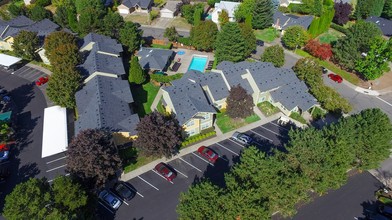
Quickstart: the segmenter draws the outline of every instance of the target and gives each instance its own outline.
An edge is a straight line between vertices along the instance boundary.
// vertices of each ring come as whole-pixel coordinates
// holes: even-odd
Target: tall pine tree
[[[253,9],[252,25],[254,29],[263,29],[271,26],[273,22],[273,5],[271,1],[272,0],[256,0],[254,10]]]
[[[146,80],[146,76],[143,70],[138,61],[138,60],[137,56],[133,56],[131,60],[130,66],[129,77],[128,79],[130,83],[141,84],[145,82]]]
[[[229,61],[236,62],[244,60],[247,55],[246,54],[247,51],[245,39],[241,32],[241,29],[238,23],[230,22],[223,26],[216,39],[215,44],[216,51],[215,55],[218,61],[218,62],[225,61]]]

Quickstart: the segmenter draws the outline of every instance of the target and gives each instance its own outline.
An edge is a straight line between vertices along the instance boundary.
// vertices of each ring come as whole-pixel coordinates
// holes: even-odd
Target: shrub
[[[345,28],[342,26],[338,25],[334,23],[331,23],[330,27],[346,35],[349,33],[349,30]]]
[[[152,74],[150,75],[150,79],[154,80],[158,82],[164,83],[168,83],[174,80],[179,79],[184,75],[181,73],[177,73],[177,74],[169,76],[167,75],[156,74]]]
[[[182,142],[181,146],[184,147],[188,145],[192,144],[205,139],[209,137],[211,137],[217,134],[216,133],[215,131],[211,131],[209,132],[208,132],[204,134],[199,134],[192,136],[188,138],[184,141]]]
[[[323,60],[327,60],[332,57],[332,49],[330,44],[319,44],[321,43],[317,40],[310,40],[305,46],[305,51],[309,52],[313,56]]]
[[[294,13],[305,14],[310,14],[312,11],[312,7],[311,9],[308,5],[304,4],[292,4],[292,3],[288,5],[288,10],[289,8],[290,12]]]
[[[192,45],[191,42],[191,41],[190,37],[179,37],[178,39],[178,43],[182,43],[181,44],[189,46]]]
[[[153,21],[154,19],[158,18],[158,17],[160,13],[158,10],[152,10],[149,15],[150,17],[150,21]]]

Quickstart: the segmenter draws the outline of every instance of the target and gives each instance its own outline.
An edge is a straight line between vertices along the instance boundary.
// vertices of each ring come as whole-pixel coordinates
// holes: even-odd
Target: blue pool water
[[[208,59],[206,58],[208,57],[204,57],[194,56],[192,59],[192,60],[189,66],[188,70],[197,70],[201,72],[204,72],[205,67]]]

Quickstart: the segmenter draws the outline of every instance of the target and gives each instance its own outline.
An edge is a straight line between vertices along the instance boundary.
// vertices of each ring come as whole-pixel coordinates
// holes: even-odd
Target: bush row
[[[197,142],[212,136],[216,135],[216,132],[214,131],[209,132],[204,134],[199,134],[191,137],[187,139],[183,142],[182,142],[181,146],[182,148],[189,145]]]
[[[154,80],[161,83],[168,83],[174,80],[179,79],[184,75],[181,73],[176,73],[178,74],[167,76],[169,75],[153,74],[150,75],[150,79]]]

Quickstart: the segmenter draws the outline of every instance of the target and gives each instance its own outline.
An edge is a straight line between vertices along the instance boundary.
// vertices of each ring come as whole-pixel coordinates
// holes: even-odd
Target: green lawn
[[[151,44],[151,47],[154,48],[167,49],[171,49],[172,47],[172,43],[169,43],[165,45],[157,44]]]
[[[341,37],[345,35],[344,34],[335,30],[331,28],[325,33],[321,34],[318,38],[321,43],[327,43],[329,44],[335,41]]]
[[[166,112],[163,106],[162,101],[161,99],[158,103],[157,107],[157,111],[163,114],[167,113]]]
[[[320,65],[326,68],[339,75],[344,79],[355,85],[358,85],[360,81],[360,79],[355,75],[343,70],[331,62],[317,59]],[[294,52],[297,54],[304,57],[310,57],[312,56],[308,53],[300,49],[298,49]]]
[[[298,113],[294,112],[292,112],[289,117],[291,117],[291,118],[296,120],[301,123],[306,124],[307,124],[306,120]]]
[[[142,86],[137,85],[131,86],[132,93],[137,107],[136,110],[139,116],[139,117],[143,117],[147,114],[151,112],[151,106],[159,90],[159,86],[154,86],[151,82],[147,83]]]
[[[129,147],[129,148],[119,150],[119,154],[123,164],[123,169],[125,173],[131,172],[132,171],[155,160],[159,158],[153,157],[147,157],[139,154],[137,149],[133,147]]]
[[[258,107],[265,116],[267,116],[267,117],[277,113],[280,111],[277,107],[273,106],[272,104],[267,101],[263,101],[265,102],[260,103],[257,105]]]
[[[217,122],[217,125],[223,133],[226,133],[237,128],[241,127],[259,120],[261,119],[256,115],[254,114],[244,119],[232,119],[223,111],[224,112],[217,113],[216,118]]]
[[[266,29],[260,30],[256,30],[254,31],[255,35],[258,40],[262,40],[262,41],[270,43],[274,41],[279,35],[279,33],[275,30],[277,29],[272,28],[268,28]]]

